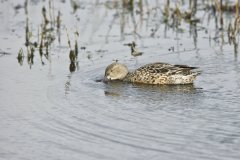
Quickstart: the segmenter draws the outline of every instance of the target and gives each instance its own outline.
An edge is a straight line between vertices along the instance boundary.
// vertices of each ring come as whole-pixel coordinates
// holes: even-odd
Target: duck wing
[[[198,69],[200,67],[193,67],[186,65],[173,65],[176,67],[188,69],[192,70],[193,69]]]
[[[192,67],[185,65],[170,65],[172,64],[157,62],[159,63],[153,63],[145,65],[135,70],[135,73],[143,73],[152,75],[152,74],[165,76],[178,75],[188,75],[192,74],[192,71],[190,70],[197,69],[197,67]]]

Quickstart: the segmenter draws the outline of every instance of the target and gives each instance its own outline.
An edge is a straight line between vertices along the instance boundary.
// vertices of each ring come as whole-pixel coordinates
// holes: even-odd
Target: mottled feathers
[[[166,63],[162,63],[158,62],[160,63],[153,63],[145,65],[137,69],[132,72],[128,72],[124,78],[120,79],[121,80],[135,83],[156,84],[188,84],[193,83],[193,82],[196,78],[196,76],[200,74],[200,71],[196,71],[197,67],[192,67],[185,65],[173,65]],[[111,66],[114,66],[119,69],[122,66],[122,64],[116,63],[114,63],[107,67],[106,72],[110,72],[108,73],[115,72],[113,71]],[[118,79],[113,77],[116,76],[113,74],[114,76],[109,78],[107,79]],[[120,74],[120,70],[116,73]],[[111,72],[108,71],[111,67]],[[123,71],[126,73],[126,70]],[[123,66],[126,67],[124,64]],[[118,67],[116,67],[116,66],[120,66]]]

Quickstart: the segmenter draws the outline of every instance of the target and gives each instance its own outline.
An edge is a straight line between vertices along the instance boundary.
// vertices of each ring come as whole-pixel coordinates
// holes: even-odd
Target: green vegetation
[[[235,53],[237,53],[238,47],[238,37],[240,29],[239,4],[240,0],[236,0],[235,3],[230,3],[229,1],[215,0],[206,1],[206,0],[199,1],[195,0],[182,0],[175,2],[169,0],[165,0],[163,5],[159,5],[156,3],[156,8],[149,8],[148,1],[138,0],[124,0],[120,1],[107,1],[105,4],[106,9],[115,9],[118,13],[113,18],[106,34],[105,42],[108,43],[108,38],[115,22],[119,20],[120,24],[121,40],[124,40],[126,35],[125,30],[129,16],[132,21],[134,38],[143,38],[138,32],[137,29],[141,27],[143,19],[143,15],[149,16],[150,12],[155,12],[155,17],[159,17],[159,23],[156,27],[151,29],[152,32],[150,37],[154,38],[160,27],[160,25],[164,25],[166,29],[171,29],[178,34],[186,31],[184,24],[188,24],[194,29],[189,29],[192,34],[197,35],[197,24],[202,23],[202,18],[198,16],[198,12],[204,10],[209,17],[215,18],[216,24],[216,30],[219,30],[219,35],[216,35],[213,39],[221,41],[223,45],[225,43],[224,37],[228,36],[228,44],[233,45]],[[60,10],[56,11],[53,0],[48,0],[48,7],[44,6],[40,9],[42,17],[42,21],[38,28],[38,34],[32,32],[29,26],[28,10],[29,4],[28,0],[25,1],[23,6],[26,14],[25,33],[25,42],[26,50],[20,49],[18,56],[18,62],[22,65],[24,56],[23,52],[27,51],[27,61],[31,68],[33,64],[36,51],[38,51],[41,59],[42,64],[44,64],[44,56],[47,61],[51,55],[51,46],[55,43],[56,39],[60,45],[61,41],[61,34],[62,30],[66,29],[67,40],[63,43],[67,43],[70,50],[69,52],[70,68],[69,66],[71,72],[75,71],[79,55],[81,51],[79,50],[78,39],[81,39],[77,30],[73,32],[68,33],[67,29],[63,23],[62,25],[62,13]],[[81,7],[81,4],[75,0],[71,0],[71,4],[73,11],[73,17]],[[225,20],[225,16],[231,14],[236,19],[233,21]],[[69,34],[74,35],[76,39],[70,39]],[[135,16],[140,16],[140,21],[137,21]],[[86,46],[81,46],[80,49],[85,50]],[[194,38],[194,43],[196,46],[196,38]],[[88,54],[90,60],[92,55]],[[80,17],[84,19],[89,17]],[[174,53],[174,46],[172,50]],[[188,6],[187,8],[182,6]],[[145,20],[149,22],[149,19]],[[74,45],[71,44],[73,41]]]

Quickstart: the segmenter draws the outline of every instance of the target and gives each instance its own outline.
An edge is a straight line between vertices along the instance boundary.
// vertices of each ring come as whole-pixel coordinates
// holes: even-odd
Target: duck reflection
[[[135,84],[128,83],[124,83],[119,81],[109,82],[105,83],[104,87],[104,92],[105,96],[112,98],[116,100],[125,101],[129,102],[129,104],[145,105],[152,106],[157,106],[161,107],[168,106],[176,106],[174,105],[181,106],[190,107],[194,106],[200,102],[204,96],[204,95],[201,88],[197,88],[194,84],[182,85],[155,85],[143,84],[133,83]]]
[[[107,81],[109,82],[104,82],[105,84],[105,92],[110,93],[115,93],[120,95],[127,94],[136,94],[136,92],[138,92],[137,94],[151,96],[153,96],[153,93],[158,94],[194,94],[202,89],[203,88],[196,88],[194,84],[176,85],[154,85],[148,84],[134,83],[130,83],[119,81],[110,81],[112,82]]]

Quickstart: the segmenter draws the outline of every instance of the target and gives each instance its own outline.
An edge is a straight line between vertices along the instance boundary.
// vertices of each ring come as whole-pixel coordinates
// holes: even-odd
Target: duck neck
[[[132,73],[131,72],[127,72],[129,73],[124,77],[123,81],[131,81]]]

